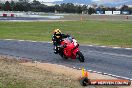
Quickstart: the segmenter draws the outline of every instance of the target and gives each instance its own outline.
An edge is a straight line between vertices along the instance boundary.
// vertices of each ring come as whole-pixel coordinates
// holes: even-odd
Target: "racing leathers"
[[[53,34],[52,39],[52,40],[54,47],[54,53],[56,54],[60,52],[60,48],[59,47],[61,44],[62,39],[65,38],[69,37],[69,35],[61,34]],[[56,37],[59,36],[59,38]]]

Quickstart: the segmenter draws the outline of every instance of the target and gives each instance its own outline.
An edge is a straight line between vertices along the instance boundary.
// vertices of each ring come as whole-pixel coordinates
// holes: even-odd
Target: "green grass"
[[[131,21],[125,22],[127,21],[120,22],[122,21],[72,21],[68,22],[0,22],[0,39],[8,39],[6,38],[13,39],[22,39],[29,40],[46,41],[51,41],[52,34],[54,29],[57,28],[61,29],[63,33],[67,33],[72,35],[82,44],[89,44],[106,45],[113,46],[128,47],[132,47],[132,23]]]

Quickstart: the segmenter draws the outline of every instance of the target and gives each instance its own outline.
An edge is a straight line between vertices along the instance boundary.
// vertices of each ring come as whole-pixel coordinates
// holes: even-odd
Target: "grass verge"
[[[62,74],[54,74],[50,72],[43,70],[33,67],[29,67],[21,65],[16,61],[11,60],[6,58],[0,58],[0,68],[1,66],[0,71],[0,88],[81,88],[81,87],[78,82],[77,80],[73,80],[70,78]]]
[[[104,45],[113,46],[128,47],[132,47],[132,22],[126,21],[128,22],[122,21],[124,22],[118,21],[72,21],[68,22],[62,21],[60,22],[0,22],[0,39],[8,39],[6,38],[13,39],[22,39],[29,40],[46,41],[51,41],[52,34],[54,29],[56,28],[60,28],[61,29],[63,33],[67,33],[73,35],[80,43],[85,44],[91,44]]]
[[[78,80],[75,80],[66,75],[57,73],[56,74],[43,69],[44,70],[35,67],[33,66],[26,66],[19,64],[19,62],[14,59],[9,59],[5,57],[0,57],[0,68],[1,66],[0,71],[0,88],[84,88],[79,84]],[[89,86],[85,88],[116,88],[118,87],[110,86],[101,86],[97,87],[99,86],[92,87],[94,86]]]

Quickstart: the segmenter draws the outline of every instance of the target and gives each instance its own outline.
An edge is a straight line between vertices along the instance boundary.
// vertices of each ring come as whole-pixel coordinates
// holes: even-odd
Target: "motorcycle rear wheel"
[[[85,60],[83,55],[79,50],[77,53],[77,58],[78,58],[80,62],[84,62],[84,60]]]

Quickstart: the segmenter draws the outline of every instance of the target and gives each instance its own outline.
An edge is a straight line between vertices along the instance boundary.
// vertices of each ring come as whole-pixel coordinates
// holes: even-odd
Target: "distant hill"
[[[127,5],[132,5],[132,0],[116,0],[112,2],[106,2],[108,1],[102,2],[98,2],[100,1],[94,2],[100,4],[107,6],[114,6]]]
[[[84,4],[89,4],[96,3],[98,5],[102,4],[100,5],[110,6],[114,6],[127,5],[132,5],[132,0],[114,0],[108,1],[106,0],[105,2],[103,1],[102,3],[102,0],[98,1],[88,0],[64,0],[62,1],[57,1],[53,2],[56,4],[67,3],[71,3]]]
[[[91,4],[92,3],[91,0],[64,0],[62,1],[56,1],[53,3],[60,3],[58,4],[63,3],[72,3],[85,4]]]

